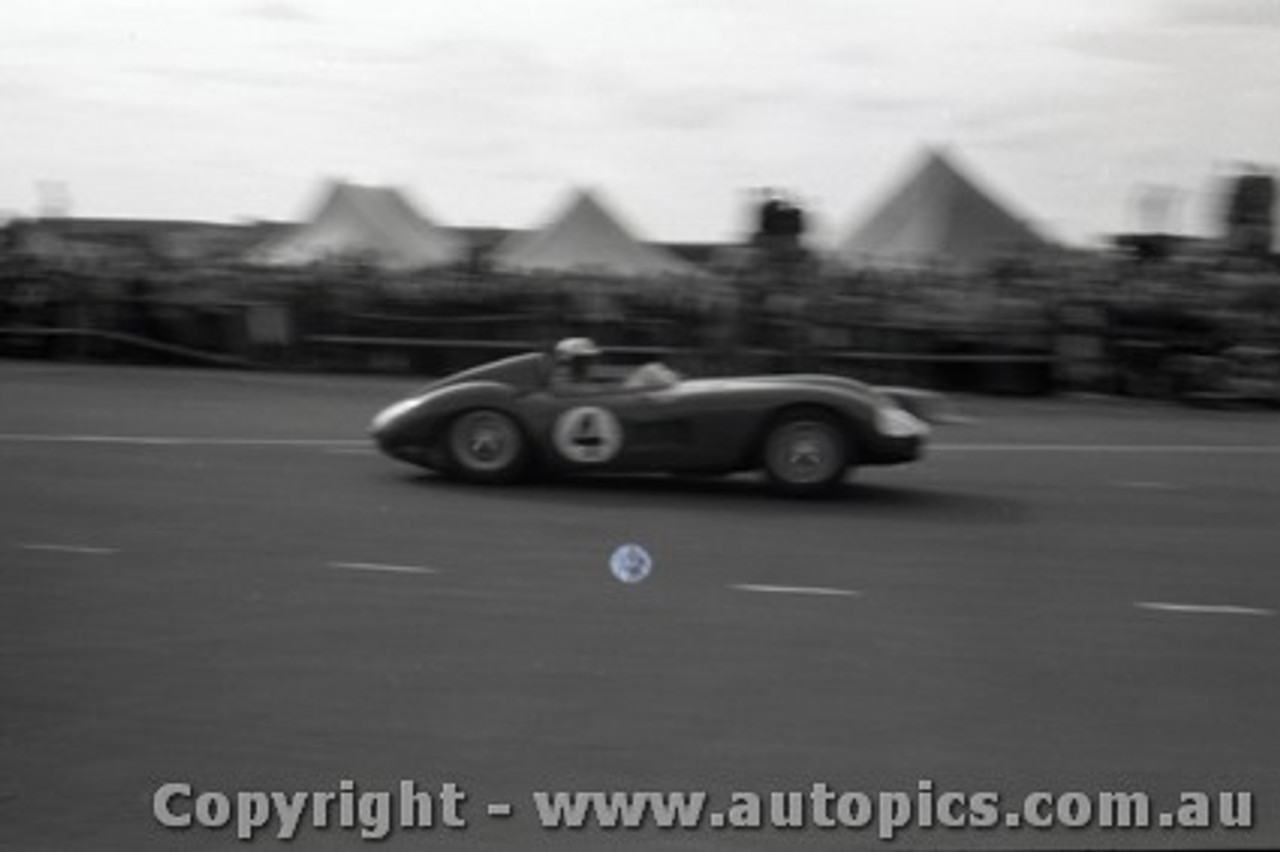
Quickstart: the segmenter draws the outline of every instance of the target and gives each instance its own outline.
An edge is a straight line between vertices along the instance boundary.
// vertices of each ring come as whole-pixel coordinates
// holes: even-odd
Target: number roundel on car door
[[[594,406],[570,408],[558,417],[553,430],[553,442],[558,453],[570,461],[587,464],[595,464],[607,462],[615,457],[621,448],[623,441],[623,430],[618,418],[609,410]]]

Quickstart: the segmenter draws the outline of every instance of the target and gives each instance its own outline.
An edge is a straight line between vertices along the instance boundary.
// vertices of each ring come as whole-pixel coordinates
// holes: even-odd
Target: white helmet
[[[579,358],[595,357],[600,355],[600,350],[591,339],[583,337],[577,337],[563,339],[556,344],[554,351],[554,358],[559,364]]]

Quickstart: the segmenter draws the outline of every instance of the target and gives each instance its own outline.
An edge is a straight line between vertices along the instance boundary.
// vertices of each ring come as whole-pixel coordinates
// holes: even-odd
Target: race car
[[[587,338],[561,340],[551,352],[533,352],[496,361],[442,379],[377,414],[369,428],[375,443],[385,455],[461,480],[480,483],[508,482],[529,474],[656,473],[719,475],[762,469],[776,489],[792,495],[815,495],[831,490],[855,466],[900,464],[920,458],[930,433],[930,408],[939,408],[945,400],[931,392],[897,388],[877,388],[847,378],[816,374],[687,379],[658,362],[611,373],[600,349]]]

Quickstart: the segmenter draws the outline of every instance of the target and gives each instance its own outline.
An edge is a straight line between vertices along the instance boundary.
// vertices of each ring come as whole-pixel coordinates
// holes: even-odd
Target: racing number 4
[[[616,417],[607,409],[595,407],[579,407],[566,412],[560,416],[553,430],[553,438],[556,448],[562,456],[577,463],[592,464],[607,462],[617,454],[622,444],[623,438],[621,426]]]
[[[580,418],[574,429],[571,439],[574,445],[580,448],[586,456],[594,455],[599,453],[604,443],[604,435],[595,412],[586,412]]]

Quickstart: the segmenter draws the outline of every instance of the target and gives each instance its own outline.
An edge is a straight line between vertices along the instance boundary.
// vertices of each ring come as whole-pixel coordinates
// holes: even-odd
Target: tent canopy
[[[364,186],[338,181],[331,184],[324,200],[309,221],[250,252],[249,261],[266,265],[300,266],[330,261],[357,260],[391,271],[404,271],[453,264],[465,259],[468,250],[464,240],[436,226],[414,208],[399,190],[388,187]]]
[[[850,266],[915,266],[941,262],[972,267],[1014,253],[1047,247],[1048,241],[963,173],[943,150],[929,149],[918,166],[837,248],[837,259]]]
[[[573,194],[562,210],[543,227],[533,231],[514,233],[495,249],[492,259],[494,268],[518,272],[589,273],[620,277],[695,276],[701,274],[697,268],[664,249],[641,242],[588,190],[579,190]]]

